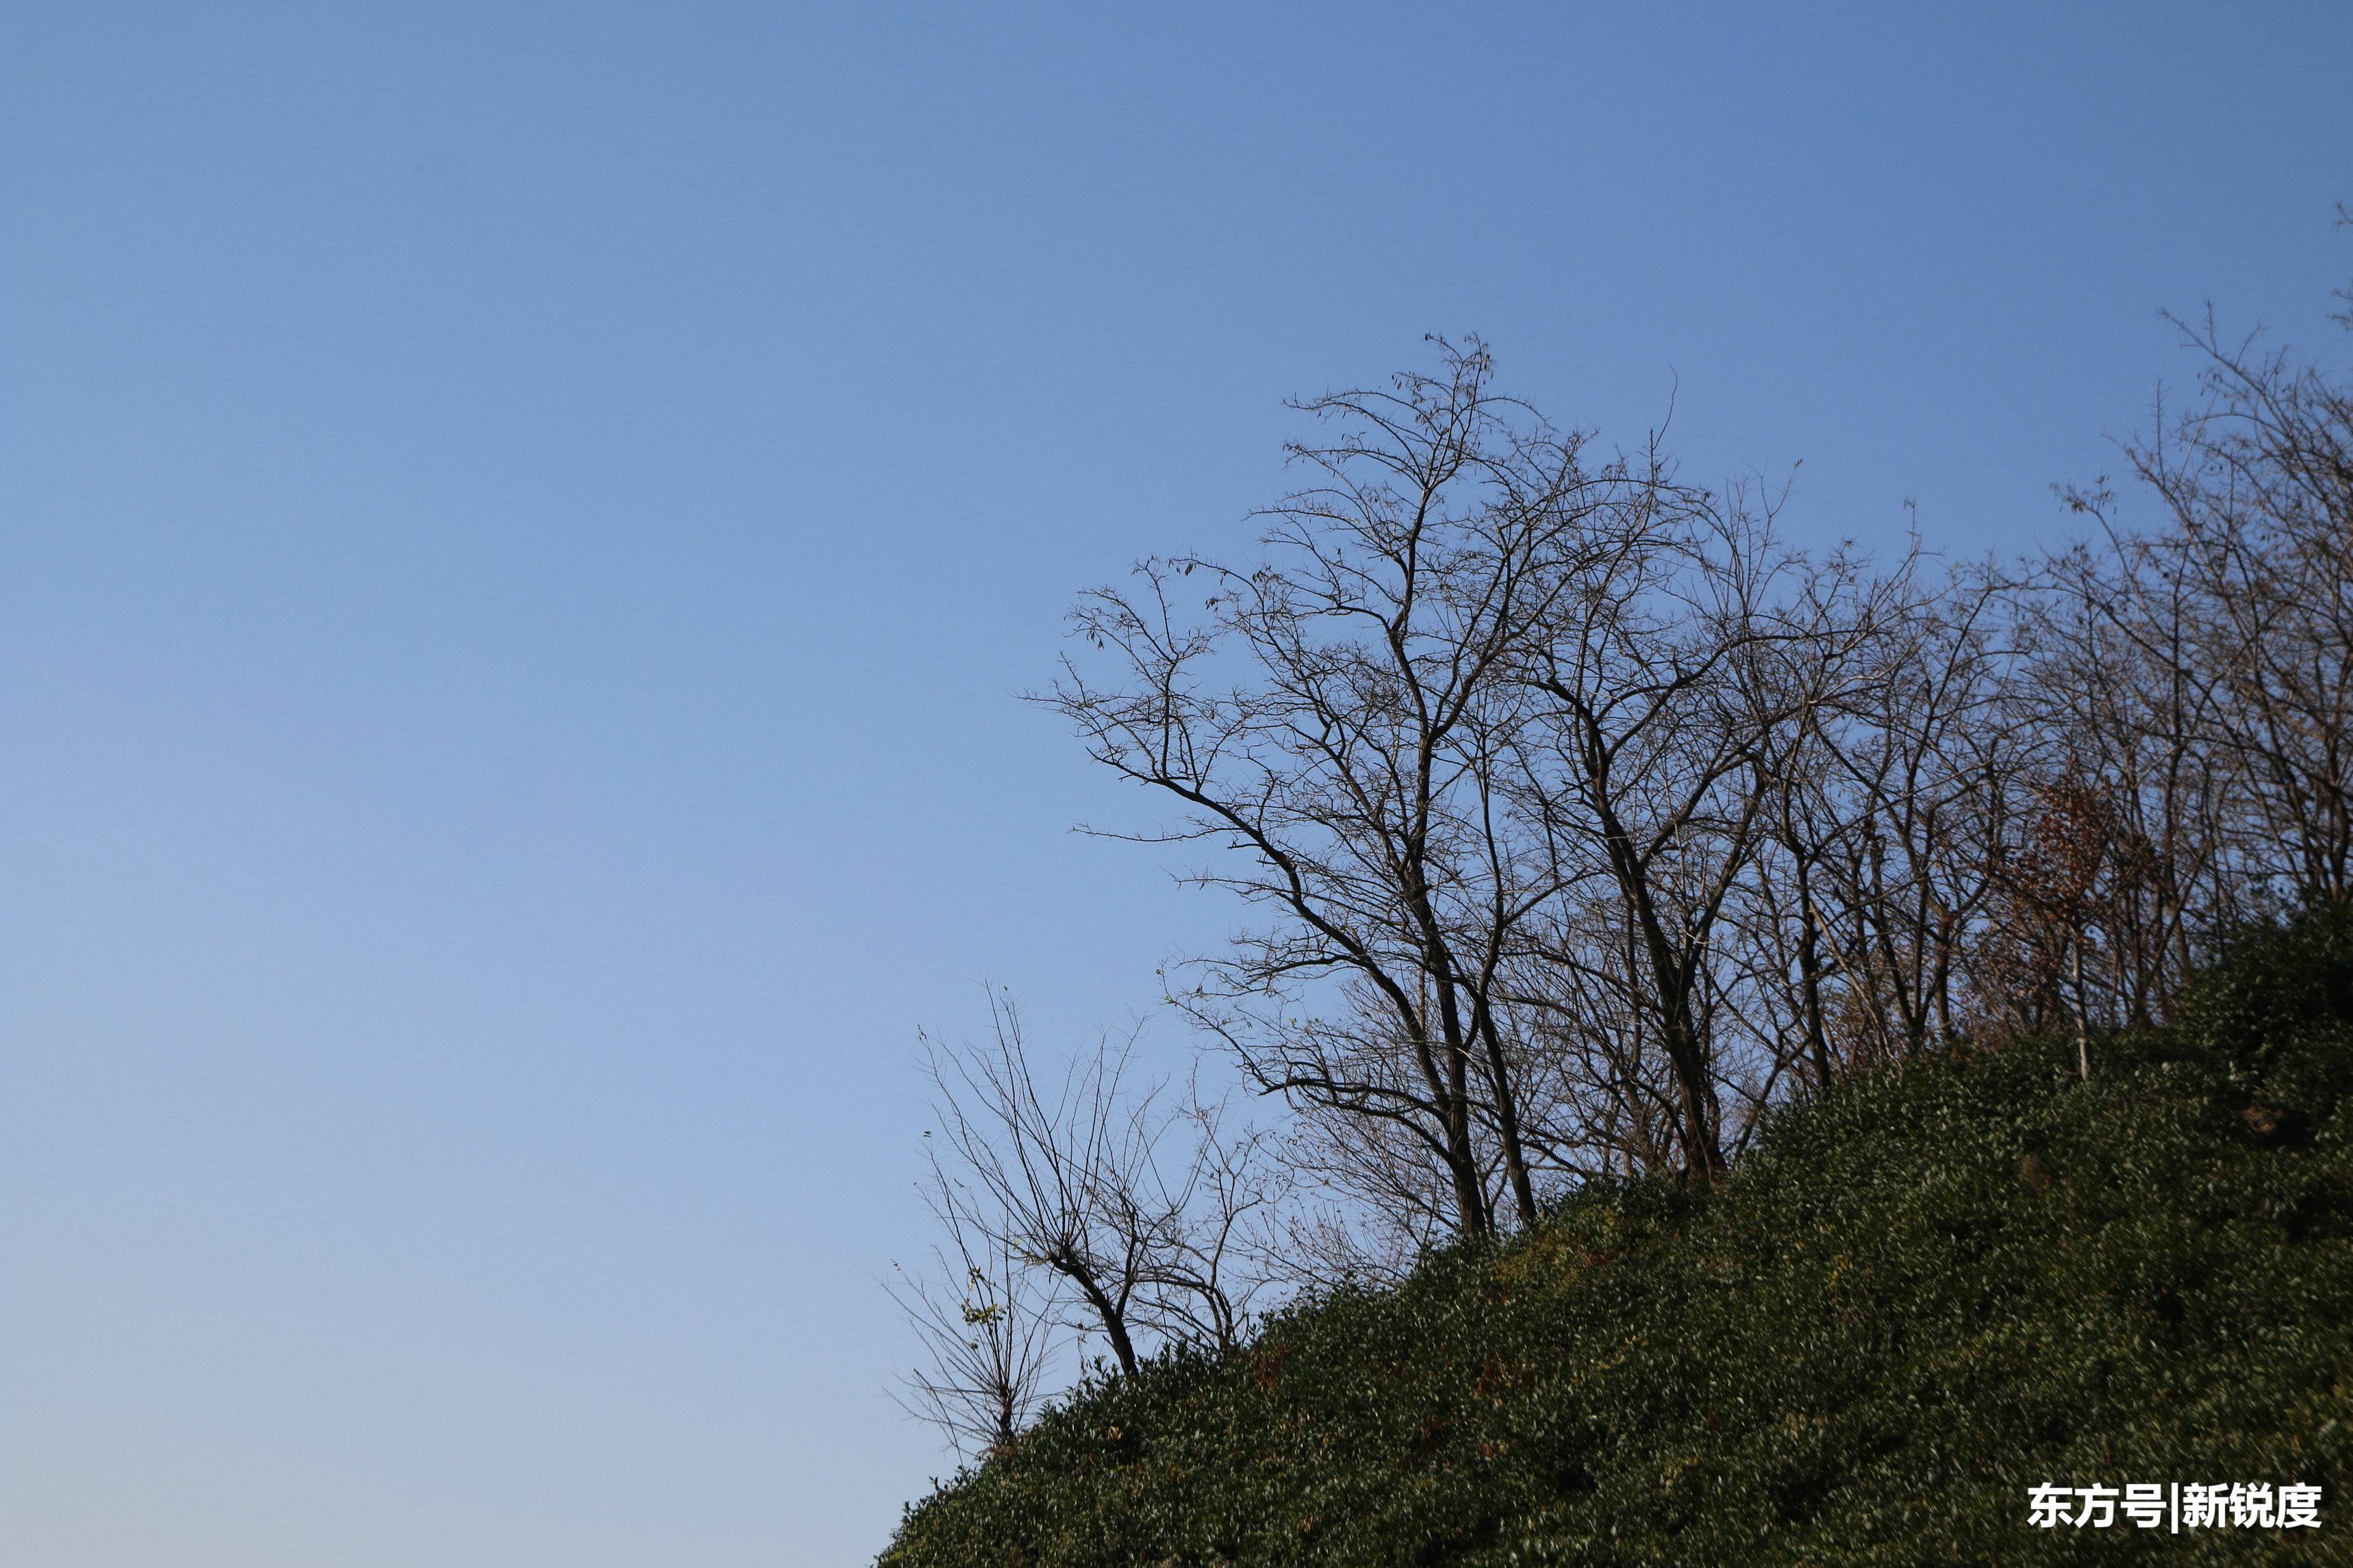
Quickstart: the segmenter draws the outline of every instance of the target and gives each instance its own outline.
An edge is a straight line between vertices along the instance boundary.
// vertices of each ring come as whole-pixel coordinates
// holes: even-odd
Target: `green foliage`
[[[1276,1318],[1239,1357],[1164,1357],[1133,1381],[1090,1384],[1019,1441],[912,1509],[882,1563],[893,1568],[1055,1568],[1117,1564],[1785,1564],[2347,1562],[2353,1453],[2353,922],[2325,913],[2244,942],[2198,986],[2168,1032],[2099,1045],[2090,1084],[2074,1078],[2072,1044],[2032,1045],[1920,1064],[1784,1115],[1713,1199],[1641,1183],[1584,1191],[1511,1247],[1438,1256],[1395,1292],[1340,1290]],[[2036,1530],[2026,1522],[2029,1486],[2152,1481],[2306,1481],[2325,1485],[2320,1531]]]

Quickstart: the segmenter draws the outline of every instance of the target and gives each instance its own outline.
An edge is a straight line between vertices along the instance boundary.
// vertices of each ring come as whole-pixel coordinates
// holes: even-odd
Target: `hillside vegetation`
[[[2353,1562],[2346,1485],[2353,1477],[2353,921],[2328,915],[2244,941],[2189,992],[2170,1029],[2094,1042],[2093,1080],[2077,1079],[2073,1040],[1941,1056],[1844,1083],[1826,1101],[1783,1112],[1714,1195],[1697,1199],[1663,1179],[1584,1189],[1516,1242],[1436,1255],[1397,1290],[1337,1289],[1268,1321],[1240,1354],[1172,1353],[1075,1392],[1016,1440],[913,1508],[882,1562],[896,1568],[1042,1568],[1085,1564],[1923,1563]],[[2027,1489],[2038,1482],[2295,1481],[2326,1486],[2319,1531],[2037,1530],[2027,1523]]]

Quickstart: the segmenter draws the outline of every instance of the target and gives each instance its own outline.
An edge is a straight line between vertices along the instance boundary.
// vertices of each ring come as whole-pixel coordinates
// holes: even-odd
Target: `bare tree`
[[[1168,1217],[1145,1277],[1146,1322],[1159,1338],[1231,1353],[1239,1349],[1260,1301],[1280,1289],[1281,1271],[1270,1266],[1293,1181],[1277,1158],[1271,1132],[1234,1114],[1231,1095],[1211,1100],[1203,1095],[1197,1073],[1180,1107],[1154,1141],[1152,1175],[1160,1212]]]
[[[2183,332],[2205,361],[2197,403],[2168,421],[2161,405],[2152,433],[2124,447],[2133,473],[2165,508],[2160,527],[2133,531],[2119,524],[2114,497],[2097,489],[2073,498],[2103,524],[2108,558],[2096,567],[2079,555],[2070,579],[2078,598],[2100,613],[2105,631],[2184,692],[2167,710],[2131,715],[2143,730],[2172,728],[2224,773],[2223,844],[2232,873],[2291,899],[2353,899],[2353,389],[2284,350],[2222,340],[2211,315]]]
[[[971,1208],[972,1197],[942,1163],[934,1146],[923,1195],[943,1234],[926,1273],[900,1270],[886,1290],[916,1331],[931,1363],[907,1374],[902,1407],[942,1428],[966,1456],[1008,1447],[1037,1410],[1061,1315],[1053,1279],[1032,1268],[1003,1227],[987,1224]]]
[[[1594,548],[1583,522],[1643,481],[1619,466],[1587,471],[1581,437],[1562,434],[1492,390],[1485,348],[1440,342],[1440,374],[1397,376],[1390,390],[1340,393],[1303,405],[1337,432],[1327,444],[1293,444],[1290,456],[1319,481],[1267,512],[1266,560],[1247,571],[1192,558],[1144,563],[1134,588],[1090,593],[1074,614],[1078,633],[1114,666],[1103,680],[1071,659],[1050,698],[1107,767],[1169,795],[1185,814],[1178,825],[1139,840],[1208,843],[1226,852],[1192,879],[1232,890],[1271,920],[1199,963],[1175,1000],[1229,1046],[1249,1075],[1311,1117],[1388,1124],[1377,1145],[1392,1175],[1419,1165],[1437,1173],[1456,1231],[1484,1234],[1502,1201],[1524,1226],[1537,1214],[1520,1086],[1499,1015],[1499,984],[1520,928],[1556,891],[1552,873],[1498,788],[1498,773],[1527,711],[1524,642],[1576,580],[1573,565]],[[1341,1146],[1375,1147],[1351,1131]]]
[[[952,1238],[941,1259],[987,1295],[978,1307],[960,1306],[965,1322],[1007,1331],[1005,1344],[984,1334],[952,1343],[934,1329],[948,1321],[938,1287],[910,1287],[902,1303],[943,1357],[932,1382],[947,1399],[917,1390],[929,1405],[952,1404],[975,1385],[989,1393],[992,1409],[1016,1410],[1002,1391],[1034,1387],[1040,1342],[1024,1338],[1041,1313],[1065,1331],[1101,1336],[1121,1374],[1133,1375],[1155,1347],[1181,1342],[1228,1352],[1238,1346],[1264,1279],[1253,1269],[1252,1229],[1279,1198],[1282,1176],[1264,1158],[1265,1136],[1231,1117],[1227,1102],[1136,1079],[1133,1036],[1106,1035],[1042,1079],[1030,1056],[1018,1008],[1007,994],[990,991],[991,1038],[958,1047],[926,1039],[935,1098],[933,1206]]]
[[[1960,1000],[1992,891],[1992,847],[2001,842],[2020,779],[2041,752],[2037,730],[2019,721],[2009,613],[2011,582],[1984,570],[1940,571],[1916,550],[1862,590],[1869,605],[1850,622],[1859,636],[1843,654],[1849,668],[1771,751],[1762,770],[1768,826],[1756,866],[1736,895],[1733,920],[1755,972],[1734,989],[1751,1030],[1799,1062],[1812,1093],[1827,1094],[1840,1077],[1874,1065],[1903,1060],[1954,1036],[1968,1008]]]
[[[2284,349],[2222,338],[2211,314],[2179,326],[2203,363],[2195,398],[2179,413],[2160,403],[2148,433],[2123,445],[2128,469],[2160,509],[2152,526],[2128,522],[2129,504],[2103,483],[2062,493],[2099,528],[2094,539],[2052,554],[2017,605],[2040,729],[2053,760],[2042,791],[2073,792],[2061,815],[2096,830],[2106,858],[2067,952],[2077,1027],[2154,1023],[2219,935],[2249,917],[2301,902],[2353,900],[2353,388]],[[2026,868],[2043,873],[2031,839],[2056,810],[2046,798],[2043,823],[2019,844]],[[1992,950],[2017,962],[2024,934],[2013,929]],[[2031,1008],[2037,983],[2011,978],[2016,1000]]]
[[[1550,1006],[1574,1010],[1612,1033],[1622,1070],[1663,1069],[1663,1080],[1627,1077],[1622,1121],[1653,1163],[1670,1163],[1703,1188],[1721,1178],[1727,1152],[1721,1090],[1730,1087],[1744,1103],[1741,1136],[1793,1059],[1778,1029],[1744,1035],[1744,966],[1721,941],[1743,887],[1753,886],[1779,826],[1787,841],[1795,826],[1784,782],[1803,772],[1833,732],[1829,721],[1868,675],[1880,605],[1857,563],[1841,553],[1819,562],[1784,545],[1775,533],[1772,509],[1736,490],[1718,496],[1674,486],[1654,448],[1642,486],[1633,489],[1573,592],[1558,595],[1522,677],[1546,705],[1522,734],[1517,781],[1543,829],[1559,891],[1537,923],[1539,967],[1556,984]],[[1540,1009],[1549,1003],[1540,988],[1519,998]],[[1616,999],[1597,1010],[1596,991]]]
[[[2065,946],[2074,965],[2096,947],[2089,978],[2102,984],[2076,986],[2073,1009],[2078,1027],[2147,1025],[2164,1016],[2172,994],[2221,931],[2252,914],[2263,891],[2232,866],[2235,790],[2230,756],[2213,739],[2230,725],[2221,694],[2196,670],[2199,612],[2189,584],[2151,570],[2137,542],[2121,550],[2071,549],[2052,556],[2035,592],[2021,595],[2019,614],[2029,672],[2021,706],[2045,742],[2031,810],[2016,818],[2014,842],[1996,847],[2008,920],[1987,946],[1996,981],[2020,1022],[2052,1005],[2057,976],[2030,954],[2057,962],[2044,929],[2063,905],[2082,916]],[[2105,884],[2093,900],[2092,883],[2062,864],[2088,870],[2089,839],[2096,839]],[[2053,848],[2062,840],[2087,840],[2073,852]]]

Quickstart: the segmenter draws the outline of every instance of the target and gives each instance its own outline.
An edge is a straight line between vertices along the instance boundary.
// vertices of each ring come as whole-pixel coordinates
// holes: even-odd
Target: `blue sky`
[[[1420,363],[1422,332],[1483,332],[1514,388],[1564,420],[1636,440],[1669,406],[1690,477],[1798,471],[1793,531],[1895,545],[1910,498],[1933,544],[2015,550],[2065,529],[2049,484],[2094,476],[2180,357],[2156,311],[2202,305],[2334,351],[2325,297],[2353,268],[2329,208],[2353,193],[2353,12],[2340,5],[2075,7],[145,5],[0,7],[0,1558],[66,1568],[857,1563],[947,1458],[885,1392],[910,1347],[875,1281],[922,1247],[914,1031],[972,1032],[987,977],[1016,988],[1050,1038],[1147,1009],[1161,957],[1218,940],[1232,911],[1168,887],[1154,852],[1072,837],[1072,822],[1149,820],[1017,693],[1049,678],[1071,595],[1153,550],[1246,551],[1246,511],[1281,489],[1282,401]]]

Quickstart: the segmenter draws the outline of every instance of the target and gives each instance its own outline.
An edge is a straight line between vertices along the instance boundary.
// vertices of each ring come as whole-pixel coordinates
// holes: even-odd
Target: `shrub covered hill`
[[[2187,998],[2168,1031],[2098,1044],[2090,1084],[2074,1078],[2072,1044],[1967,1052],[1855,1083],[1827,1102],[1784,1113],[1717,1195],[1698,1201],[1647,1182],[1580,1193],[1537,1232],[1500,1249],[1437,1256],[1396,1290],[1338,1290],[1271,1320],[1240,1356],[1165,1356],[1131,1381],[1088,1384],[1021,1438],[913,1508],[881,1562],[892,1568],[1057,1568],[1103,1564],[2006,1564],[2099,1562],[2353,1563],[2353,921],[2317,917],[2242,942]],[[2033,1527],[2028,1489],[2050,1483],[2311,1483],[2324,1487],[2318,1530]]]

